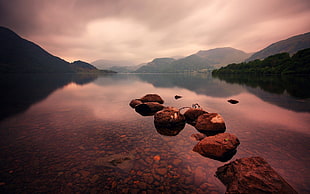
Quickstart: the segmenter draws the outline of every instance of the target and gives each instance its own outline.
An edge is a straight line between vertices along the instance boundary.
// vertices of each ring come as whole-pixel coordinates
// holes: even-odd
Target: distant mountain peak
[[[217,48],[206,50],[201,50],[194,54],[179,59],[167,58],[155,58],[154,60],[139,68],[136,72],[141,73],[173,72],[199,71],[204,70],[208,70],[220,67],[227,64],[232,63],[242,62],[251,55],[240,50],[229,47],[223,47],[221,48]]]
[[[297,51],[302,50],[308,48],[310,48],[310,32],[302,34],[298,35],[297,35],[284,40],[279,41],[271,44],[265,48],[255,53],[245,61],[252,61],[256,59],[263,59],[269,56],[280,53],[286,52],[290,54],[291,55],[295,54]]]
[[[79,60],[75,61],[71,64],[73,64],[77,67],[86,69],[91,70],[96,70],[97,68],[86,62]]]
[[[230,47],[220,47],[222,48],[217,48],[206,50],[201,50],[195,54],[203,58],[205,58],[215,63],[216,64],[225,65],[231,63],[237,63],[242,62],[252,54],[246,53],[244,51],[240,50]]]
[[[153,59],[151,63],[157,63],[166,62],[167,63],[168,62],[169,63],[175,60],[176,59],[165,57],[163,58],[157,58]]]

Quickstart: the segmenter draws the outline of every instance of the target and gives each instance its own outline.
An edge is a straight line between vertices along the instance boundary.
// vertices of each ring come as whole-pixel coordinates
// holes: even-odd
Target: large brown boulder
[[[202,155],[207,157],[221,161],[227,161],[232,158],[233,155],[235,155],[237,146],[241,143],[240,142],[236,136],[232,134],[228,133],[221,133],[214,136],[210,136],[206,137],[194,146],[193,151],[197,152]]]
[[[184,127],[186,123],[185,120],[185,116],[180,113],[179,109],[172,107],[165,107],[164,109],[155,113],[154,118],[154,124],[156,129],[158,133],[163,134],[161,135],[173,136],[177,135]]]
[[[159,102],[157,103],[163,104],[164,102],[164,100],[157,94],[147,94],[141,98],[139,99],[143,102]]]
[[[207,135],[214,135],[216,134],[225,132],[226,128],[226,126],[223,117],[217,113],[205,113],[199,116],[198,117],[196,121],[195,127],[198,131]]]
[[[238,159],[217,169],[216,175],[227,188],[226,190],[226,194],[239,194],[243,193],[260,194],[274,194],[278,193],[285,194],[293,194],[298,193],[261,157],[252,157],[250,158],[246,158]]]
[[[157,102],[146,102],[141,104],[140,104],[136,106],[135,107],[135,111],[143,116],[151,116],[155,114],[157,112],[163,109],[164,107],[165,106]]]
[[[193,126],[197,125],[196,124],[196,121],[199,116],[205,113],[209,113],[208,112],[203,110],[204,109],[198,108],[189,108],[184,114],[185,118],[187,123]]]

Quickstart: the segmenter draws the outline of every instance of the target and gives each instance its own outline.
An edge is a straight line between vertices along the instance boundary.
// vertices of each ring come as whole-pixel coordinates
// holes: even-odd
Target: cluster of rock
[[[162,110],[164,107],[163,103],[165,102],[163,100],[159,95],[155,94],[148,94],[139,99],[135,99],[131,100],[130,104],[129,104],[133,109],[134,107],[135,111],[143,116],[151,116],[155,114],[158,111]]]
[[[154,124],[157,132],[163,135],[172,136],[178,135],[180,131],[183,130],[186,124],[187,123],[195,127],[201,134],[199,135],[204,137],[199,139],[199,143],[192,150],[206,157],[222,161],[226,161],[232,158],[232,157],[236,152],[236,148],[240,143],[238,139],[235,135],[229,133],[225,133],[226,127],[223,117],[217,113],[209,113],[201,108],[200,108],[198,104],[194,105],[187,110],[184,114],[181,114],[180,109],[163,105],[164,101],[158,94],[148,94],[138,99],[132,99],[129,105],[136,110],[135,111],[144,116],[154,115]]]
[[[238,138],[234,135],[226,132],[226,126],[223,117],[217,113],[209,113],[201,108],[198,104],[195,104],[191,107],[182,115],[179,109],[172,107],[167,107],[163,105],[164,102],[160,96],[156,94],[148,94],[139,99],[135,99],[130,102],[130,106],[135,109],[135,111],[144,116],[149,116],[154,115],[154,124],[158,133],[169,136],[175,136],[185,127],[186,123],[196,128],[201,133],[193,134],[192,137],[199,142],[194,146],[193,150],[203,156],[224,162],[230,160],[237,152],[236,148],[239,146],[240,142]],[[238,193],[297,193],[280,175],[276,173],[264,159],[259,157],[254,157],[250,158],[244,158],[236,160],[217,169],[216,175],[227,188],[226,192],[227,194]],[[238,103],[238,101],[231,101],[230,103],[234,104]]]
[[[191,108],[187,110],[184,114],[187,123],[195,127],[200,133],[204,134],[206,136],[201,138],[201,134],[199,139],[198,137],[199,142],[193,149],[193,151],[197,152],[202,155],[207,157],[221,161],[227,161],[232,158],[235,153],[237,147],[240,143],[239,139],[234,135],[229,133],[225,133],[226,129],[226,126],[223,118],[220,114],[216,113],[209,113],[199,107],[197,108]],[[199,136],[198,134],[195,136]]]

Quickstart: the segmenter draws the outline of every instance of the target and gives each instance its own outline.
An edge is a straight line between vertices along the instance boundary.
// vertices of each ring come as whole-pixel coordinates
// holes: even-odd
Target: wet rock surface
[[[259,194],[271,193],[292,194],[297,193],[268,163],[263,158],[259,157],[252,157],[250,158],[244,158],[238,159],[217,169],[216,175],[227,187],[226,194],[244,193],[248,193]]]
[[[226,128],[226,126],[223,117],[217,113],[205,113],[199,116],[198,117],[196,121],[195,127],[198,131],[207,135],[214,135],[216,134],[225,132]]]
[[[208,157],[221,161],[227,161],[232,158],[232,156],[236,153],[236,149],[240,143],[238,139],[235,135],[228,133],[221,133],[214,136],[210,136],[203,138],[198,144],[197,143],[193,149],[193,151],[197,152],[202,155]]]
[[[161,104],[165,103],[164,102],[164,100],[157,94],[147,94],[139,99],[141,100],[141,101],[145,103],[146,102],[157,102]]]
[[[162,110],[157,112],[154,116],[154,121],[155,127],[158,132],[163,135],[171,136],[175,136],[176,135],[184,128],[186,123],[184,115],[181,114],[179,110],[173,107],[167,107]]]
[[[196,125],[196,121],[199,116],[205,113],[209,113],[208,112],[200,108],[190,108],[184,113],[185,119],[186,117],[186,122],[191,125],[194,126]]]
[[[137,104],[139,105],[135,106],[135,111],[143,116],[151,116],[155,114],[157,112],[163,109],[164,107],[163,105],[157,102],[144,102],[146,103]]]
[[[129,102],[130,107],[134,108],[136,112],[143,116],[152,116],[158,111],[162,110],[164,107],[164,105],[162,105],[164,102],[162,98],[157,94],[146,94],[146,95],[139,99],[134,99]]]
[[[138,105],[142,104],[143,102],[139,99],[135,99],[131,100],[129,104],[130,106],[130,107],[134,108]]]

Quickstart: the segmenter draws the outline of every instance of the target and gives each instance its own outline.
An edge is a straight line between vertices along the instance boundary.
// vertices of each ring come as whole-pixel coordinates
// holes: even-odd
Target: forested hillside
[[[310,74],[310,48],[299,51],[291,57],[290,57],[289,53],[282,53],[273,55],[268,57],[263,60],[258,59],[253,61],[240,63],[236,64],[234,63],[213,71],[212,74],[237,74],[241,73],[262,74]]]

